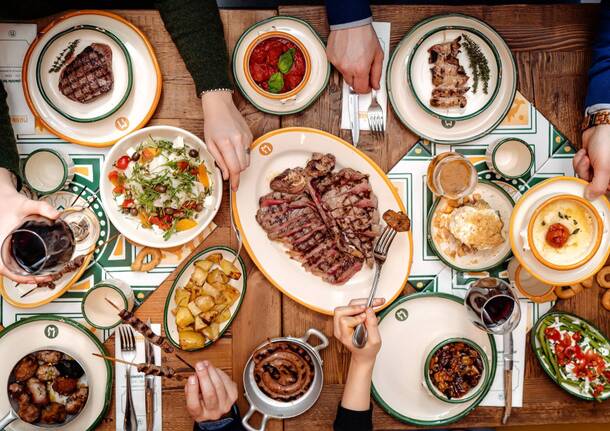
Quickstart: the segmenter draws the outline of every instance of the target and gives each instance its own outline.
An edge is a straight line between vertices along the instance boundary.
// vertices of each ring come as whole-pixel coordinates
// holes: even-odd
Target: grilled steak
[[[361,269],[365,262],[371,267],[373,262],[372,254],[373,244],[379,232],[379,214],[377,208],[377,199],[370,186],[367,175],[349,168],[333,172],[336,158],[331,154],[314,153],[304,168],[298,167],[286,170],[271,180],[271,192],[260,198],[256,219],[271,240],[280,242],[286,246],[290,257],[300,262],[305,269],[332,284],[343,284]]]
[[[464,67],[460,65],[459,60],[457,56],[461,48],[461,36],[459,36],[451,41],[434,45],[428,50],[429,54],[429,63],[434,65],[430,68],[432,76],[432,82],[434,86],[430,101],[431,106],[439,108],[453,108],[455,107],[464,108],[468,102],[464,94],[470,89],[466,84],[470,78],[465,71]]]
[[[67,97],[72,100],[82,103],[87,103],[92,101],[98,97],[111,91],[113,87],[112,56],[112,52],[109,45],[98,43],[93,43],[84,49],[66,65],[61,72],[59,82],[59,90]]]

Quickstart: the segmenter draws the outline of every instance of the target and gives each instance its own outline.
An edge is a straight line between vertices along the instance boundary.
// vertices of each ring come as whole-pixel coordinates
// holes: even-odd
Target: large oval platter
[[[351,299],[367,297],[370,291],[374,270],[365,266],[343,285],[333,285],[308,272],[296,261],[290,258],[281,244],[270,240],[255,218],[259,205],[259,198],[269,192],[271,179],[289,167],[304,166],[314,152],[331,153],[336,157],[336,169],[352,168],[368,175],[371,186],[378,199],[378,207],[380,215],[388,209],[407,211],[394,186],[380,168],[369,158],[350,144],[331,134],[315,129],[294,127],[276,130],[260,137],[252,145],[250,168],[242,174],[239,191],[232,194],[234,219],[243,238],[244,246],[258,267],[273,285],[300,304],[320,313],[331,314],[337,306],[346,305]],[[408,232],[397,235],[389,251],[388,257],[382,270],[377,295],[386,299],[386,306],[398,296],[407,282],[413,255],[412,234]]]
[[[3,365],[0,369],[0,410],[4,413],[9,411],[10,405],[6,388],[9,377],[13,367],[19,360],[28,354],[42,348],[62,351],[75,358],[84,367],[89,387],[89,397],[84,408],[74,420],[60,428],[66,431],[87,431],[95,429],[104,416],[110,404],[112,393],[113,370],[108,362],[100,358],[94,357],[93,353],[108,355],[107,351],[97,338],[82,325],[70,319],[53,315],[40,315],[21,320],[7,327],[0,332],[0,355]],[[6,428],[12,431],[35,431],[41,428],[26,423],[18,419]]]

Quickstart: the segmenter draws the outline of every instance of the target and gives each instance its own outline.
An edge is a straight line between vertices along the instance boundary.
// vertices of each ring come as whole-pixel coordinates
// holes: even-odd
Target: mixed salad
[[[141,226],[161,234],[166,241],[175,233],[197,227],[197,215],[213,205],[211,175],[200,155],[198,150],[185,144],[183,137],[178,136],[173,141],[149,137],[137,146],[128,149],[124,155],[114,162],[114,168],[107,177],[114,187],[113,196],[122,213],[137,218]]]
[[[536,336],[539,343],[538,353],[546,359],[548,368],[560,385],[565,386],[584,396],[600,400],[607,395],[610,390],[610,345],[605,337],[589,324],[579,319],[563,314],[550,314],[538,326]]]

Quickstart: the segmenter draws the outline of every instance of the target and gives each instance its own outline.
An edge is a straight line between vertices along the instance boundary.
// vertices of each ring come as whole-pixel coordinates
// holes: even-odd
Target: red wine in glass
[[[489,328],[503,325],[512,316],[515,305],[515,300],[507,295],[502,295],[500,296],[495,296],[488,300],[485,304],[482,311],[482,316],[484,324]]]

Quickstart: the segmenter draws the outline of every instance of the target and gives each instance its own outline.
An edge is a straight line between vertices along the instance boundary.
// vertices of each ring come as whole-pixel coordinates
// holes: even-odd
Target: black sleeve
[[[19,165],[19,155],[18,155],[16,143],[10,119],[8,106],[6,101],[7,95],[4,85],[0,85],[0,168],[5,168],[14,173],[18,180],[18,190],[21,186],[21,175]]]
[[[345,409],[339,404],[336,418],[333,425],[334,431],[373,431],[372,416],[372,405],[367,411],[357,411]]]

